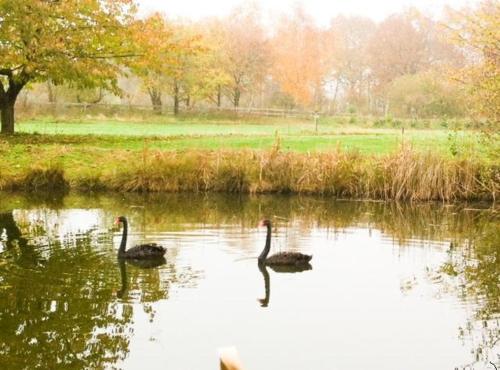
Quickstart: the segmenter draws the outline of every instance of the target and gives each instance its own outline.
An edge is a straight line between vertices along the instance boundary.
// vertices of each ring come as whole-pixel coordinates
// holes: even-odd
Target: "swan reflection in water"
[[[123,259],[119,258],[118,261],[121,277],[121,288],[116,294],[119,299],[122,299],[128,288],[127,270],[126,263],[142,269],[150,269],[155,268],[162,265],[166,263],[166,259],[162,256],[161,258],[140,260],[141,259]]]
[[[265,291],[265,297],[262,299],[257,299],[260,303],[261,307],[268,307],[270,299],[270,276],[267,267],[264,263],[258,263],[258,267],[264,279]],[[312,266],[308,263],[300,265],[275,265],[269,266],[274,272],[279,273],[298,273],[310,270],[312,270]]]

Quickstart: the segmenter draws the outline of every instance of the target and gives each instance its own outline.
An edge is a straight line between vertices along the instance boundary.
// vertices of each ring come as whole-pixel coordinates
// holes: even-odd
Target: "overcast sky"
[[[476,0],[348,0],[255,0],[266,13],[274,14],[292,9],[297,4],[301,4],[306,11],[316,19],[319,24],[327,25],[330,19],[339,14],[350,15],[363,15],[378,21],[393,13],[400,11],[413,5],[429,14],[439,15],[446,4],[455,7],[474,4]],[[136,0],[140,5],[140,14],[146,14],[152,11],[160,11],[171,17],[189,18],[195,20],[209,16],[223,16],[228,14],[234,7],[243,2],[238,0]]]

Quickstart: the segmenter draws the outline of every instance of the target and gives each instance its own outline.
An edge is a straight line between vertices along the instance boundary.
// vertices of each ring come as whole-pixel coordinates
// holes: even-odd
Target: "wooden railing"
[[[172,107],[163,105],[155,110],[152,105],[128,104],[98,103],[93,104],[87,103],[39,103],[27,102],[29,103],[18,102],[16,109],[20,112],[44,112],[56,114],[64,114],[66,111],[73,112],[77,111],[83,114],[89,114],[96,111],[107,112],[125,113],[135,111],[156,113],[164,115],[174,115]],[[275,117],[281,117],[285,118],[289,117],[306,118],[314,119],[316,113],[322,116],[351,117],[347,114],[334,114],[333,112],[296,109],[273,108],[259,107],[200,107],[181,107],[179,111],[182,114],[228,114],[246,116]]]

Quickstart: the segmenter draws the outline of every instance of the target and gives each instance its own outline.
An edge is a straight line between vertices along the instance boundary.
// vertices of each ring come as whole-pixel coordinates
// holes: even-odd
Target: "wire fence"
[[[150,105],[97,103],[93,104],[89,103],[33,103],[21,103],[16,106],[17,114],[28,115],[50,115],[55,116],[78,115],[103,115],[107,116],[120,115],[142,114],[161,115],[174,115],[174,109],[170,106],[166,106],[154,107]],[[340,115],[325,111],[318,111],[280,108],[252,107],[203,107],[183,107],[179,108],[179,114],[206,115],[250,116],[265,117],[300,118],[307,118],[314,120],[319,116],[351,117],[353,115]]]

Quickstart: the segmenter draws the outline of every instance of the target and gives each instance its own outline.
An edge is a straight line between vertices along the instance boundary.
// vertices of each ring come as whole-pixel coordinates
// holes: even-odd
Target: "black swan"
[[[268,257],[267,256],[270,250],[271,242],[271,232],[272,226],[270,220],[262,220],[259,224],[259,226],[267,226],[267,233],[265,246],[262,252],[258,258],[259,264],[264,264],[269,266],[274,269],[275,268],[290,266],[297,267],[303,267],[303,270],[307,270],[311,268],[309,262],[313,257],[310,255],[305,255],[301,253],[293,252],[281,252]]]
[[[127,250],[126,249],[127,238],[128,230],[128,223],[126,217],[121,216],[116,219],[115,224],[123,223],[123,231],[121,243],[118,252],[118,258],[135,259],[155,259],[162,258],[166,252],[165,248],[155,243],[144,244],[135,246]]]

